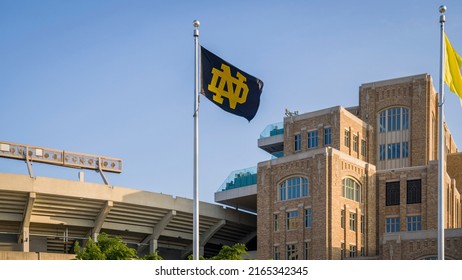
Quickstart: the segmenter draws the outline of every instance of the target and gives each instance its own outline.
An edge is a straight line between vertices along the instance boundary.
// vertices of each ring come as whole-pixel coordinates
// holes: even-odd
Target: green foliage
[[[224,245],[218,254],[210,259],[211,260],[244,260],[243,255],[247,255],[248,253],[245,244],[237,243],[232,246],[230,246]]]
[[[163,259],[158,253],[158,251],[156,251],[152,254],[150,254],[143,256],[145,257],[140,258],[143,260],[163,260]]]
[[[216,256],[209,258],[209,260],[244,260],[243,256],[248,254],[245,244],[237,243],[231,246],[224,245],[220,251]],[[207,260],[207,259],[201,256],[198,258],[201,260]],[[192,255],[191,255],[187,258],[192,261]]]
[[[96,243],[90,238],[82,250],[76,241],[74,247],[74,251],[76,254],[76,259],[83,260],[124,260],[137,259],[136,250],[132,248],[128,248],[121,238],[108,235],[105,233],[103,233],[98,236]]]

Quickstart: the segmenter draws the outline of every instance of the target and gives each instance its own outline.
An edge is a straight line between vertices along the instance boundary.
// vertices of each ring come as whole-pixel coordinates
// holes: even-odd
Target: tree
[[[164,260],[162,259],[164,258],[159,255],[157,249],[154,253],[146,255],[140,259],[144,260]]]
[[[101,233],[98,237],[96,243],[90,238],[87,243],[82,250],[77,242],[76,242],[74,246],[74,251],[76,254],[76,259],[83,260],[124,260],[137,259],[136,250],[132,248],[128,248],[121,238],[117,236],[112,236],[105,233]]]
[[[243,255],[247,255],[248,253],[245,244],[237,243],[231,246],[224,245],[218,254],[210,259],[211,260],[244,260]]]
[[[243,256],[248,254],[245,244],[237,243],[231,246],[226,245],[222,246],[221,250],[220,251],[217,255],[210,258],[208,259],[211,260],[244,260]],[[207,259],[201,256],[200,256],[199,260],[207,260]],[[191,255],[187,258],[191,260],[192,260],[192,255]]]

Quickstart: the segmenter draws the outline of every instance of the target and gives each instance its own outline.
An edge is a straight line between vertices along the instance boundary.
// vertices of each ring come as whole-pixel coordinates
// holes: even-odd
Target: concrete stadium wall
[[[75,254],[62,254],[55,253],[33,252],[22,252],[4,251],[0,251],[0,260],[71,260],[75,258]]]

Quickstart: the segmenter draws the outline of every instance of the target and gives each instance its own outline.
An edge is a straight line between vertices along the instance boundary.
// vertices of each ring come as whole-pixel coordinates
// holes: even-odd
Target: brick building
[[[256,196],[257,204],[258,259],[342,259],[349,258],[410,259],[433,258],[437,253],[436,241],[437,231],[437,165],[438,99],[429,74],[413,76],[364,84],[359,88],[359,106],[350,108],[339,106],[302,114],[287,113],[282,125],[273,126],[268,135],[262,135],[258,142],[260,147],[276,157],[258,164],[258,175]],[[446,237],[446,258],[462,259],[462,216],[461,204],[462,182],[462,158],[447,127],[445,127],[447,157],[444,192]]]

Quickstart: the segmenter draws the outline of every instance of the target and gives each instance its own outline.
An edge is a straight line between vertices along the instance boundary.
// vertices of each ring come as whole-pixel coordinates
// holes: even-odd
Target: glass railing
[[[284,129],[283,124],[282,122],[278,122],[280,123],[271,124],[266,127],[260,135],[260,138],[264,138],[273,136],[280,135],[284,133]]]
[[[220,187],[217,191],[223,191],[252,185],[257,184],[257,167],[250,167],[252,168],[248,168],[234,171],[230,173],[230,174],[225,181]]]
[[[271,156],[272,159],[280,158],[284,156],[284,152],[282,151],[278,151],[280,152],[275,152],[271,154],[272,158]]]

